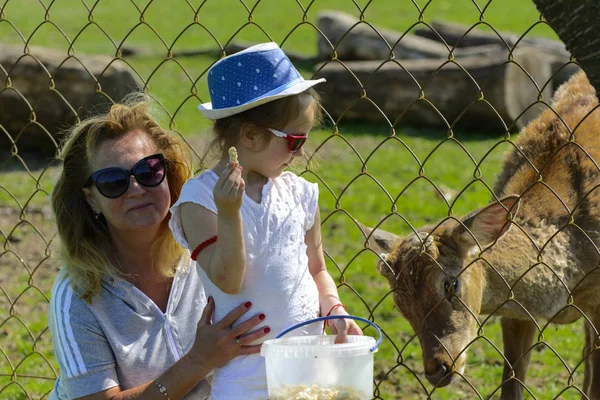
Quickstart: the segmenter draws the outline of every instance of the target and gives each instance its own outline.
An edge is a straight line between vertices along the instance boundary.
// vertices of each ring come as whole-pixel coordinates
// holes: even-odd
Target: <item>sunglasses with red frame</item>
[[[276,136],[286,139],[288,142],[288,151],[294,153],[300,150],[306,141],[308,137],[306,134],[302,135],[295,135],[289,134],[276,130],[272,128],[267,129]]]

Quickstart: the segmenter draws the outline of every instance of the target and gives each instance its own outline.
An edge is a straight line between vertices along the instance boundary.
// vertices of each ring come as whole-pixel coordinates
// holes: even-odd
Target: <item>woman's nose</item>
[[[127,192],[128,195],[133,196],[140,195],[146,192],[145,187],[138,182],[132,174],[129,179],[130,179],[129,186]]]

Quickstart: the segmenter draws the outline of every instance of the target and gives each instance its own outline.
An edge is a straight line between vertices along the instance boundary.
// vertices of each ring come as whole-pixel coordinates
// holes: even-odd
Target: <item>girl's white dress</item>
[[[308,269],[308,258],[306,253],[305,234],[313,226],[318,200],[318,186],[290,172],[285,172],[277,178],[269,179],[263,188],[261,203],[257,203],[244,194],[241,211],[243,223],[246,257],[246,272],[241,291],[235,295],[229,295],[219,290],[209,279],[201,268],[201,276],[207,296],[213,296],[216,306],[213,320],[218,321],[234,308],[247,301],[251,301],[253,305],[249,316],[264,312],[266,318],[262,326],[269,326],[272,330],[263,340],[273,338],[287,327],[319,316],[319,300],[317,287]],[[211,400],[268,399],[264,358],[256,354],[237,358],[215,372]],[[187,202],[196,203],[217,214],[213,196],[213,189],[218,177],[213,171],[207,170],[185,183],[179,199],[171,209],[172,217],[169,224],[177,241],[184,247],[189,247],[184,235],[180,215],[180,204]],[[319,334],[323,325],[316,323],[301,328],[290,335],[307,334]]]

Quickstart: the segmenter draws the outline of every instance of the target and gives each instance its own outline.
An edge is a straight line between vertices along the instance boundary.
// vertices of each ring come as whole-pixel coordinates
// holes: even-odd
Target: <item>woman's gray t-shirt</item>
[[[84,301],[72,287],[64,270],[60,272],[53,286],[49,312],[49,324],[56,357],[61,370],[49,400],[72,399],[103,391],[118,385],[123,390],[139,386],[155,379],[190,350],[195,338],[197,323],[206,304],[205,292],[197,271],[197,265],[188,258],[180,264],[174,279],[165,314],[160,310],[153,301],[128,281],[106,277],[102,282],[101,291],[90,304]],[[208,399],[210,390],[209,383],[205,378],[187,395],[186,399]]]

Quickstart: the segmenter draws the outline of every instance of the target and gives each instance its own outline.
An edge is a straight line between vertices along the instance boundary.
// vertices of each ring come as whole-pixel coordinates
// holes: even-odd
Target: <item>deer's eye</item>
[[[449,296],[455,294],[459,291],[460,287],[460,281],[458,277],[454,278],[449,277],[444,280],[444,292],[446,296]]]

